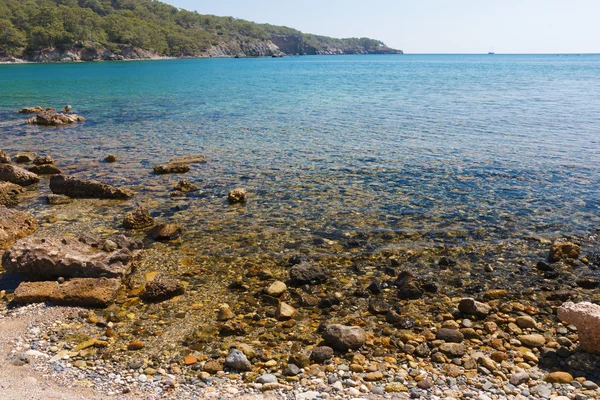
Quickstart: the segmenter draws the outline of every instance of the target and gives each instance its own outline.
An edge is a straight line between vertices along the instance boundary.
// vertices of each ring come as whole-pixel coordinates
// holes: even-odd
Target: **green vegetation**
[[[76,45],[88,48],[104,48],[115,50],[122,44],[170,56],[189,56],[200,55],[214,46],[222,46],[232,52],[241,51],[249,44],[283,36],[298,36],[302,45],[297,47],[301,50],[308,49],[315,52],[332,47],[347,48],[362,47],[368,51],[376,51],[383,43],[370,39],[338,39],[304,34],[294,29],[266,24],[258,24],[230,17],[219,17],[182,10],[161,2],[152,0],[0,0],[0,53],[14,56],[46,48],[66,47]]]

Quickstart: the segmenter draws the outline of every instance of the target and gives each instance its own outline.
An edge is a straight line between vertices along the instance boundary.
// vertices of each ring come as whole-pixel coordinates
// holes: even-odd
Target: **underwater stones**
[[[38,175],[52,175],[61,174],[62,172],[60,169],[53,164],[43,164],[41,165],[34,165],[28,168],[28,171],[34,173]]]
[[[155,166],[153,170],[155,174],[160,175],[167,174],[182,173],[186,173],[190,171],[190,166],[184,163],[171,163],[165,164]]]
[[[142,229],[152,227],[154,224],[154,220],[147,209],[142,204],[132,211],[126,213],[123,222],[123,226],[127,229]]]
[[[369,301],[368,309],[371,314],[376,315],[384,315],[388,313],[391,309],[391,305],[381,300],[374,299]]]
[[[252,367],[250,361],[246,357],[243,352],[236,349],[231,349],[224,363],[224,366],[238,371],[249,371]]]
[[[72,203],[74,201],[70,197],[62,195],[51,194],[46,197],[46,202],[50,205],[59,205]]]
[[[153,303],[165,301],[174,297],[184,294],[185,290],[182,284],[177,279],[161,274],[159,274],[151,281],[147,283],[145,288],[140,297],[144,301]]]
[[[581,250],[580,246],[574,243],[570,242],[555,242],[550,249],[549,258],[550,262],[554,262],[562,260],[572,260],[578,258]]]
[[[49,302],[58,305],[78,306],[87,307],[106,307],[116,298],[117,294],[121,287],[121,280],[112,278],[75,278],[60,284],[54,281],[28,282],[22,282],[17,288],[14,293],[14,302],[23,304],[45,302]]]
[[[116,155],[110,154],[104,158],[104,162],[109,163],[114,163],[118,161],[118,157]]]
[[[228,200],[229,204],[238,204],[245,203],[247,199],[247,193],[246,189],[241,188],[237,188],[232,190],[228,193]]]
[[[68,196],[72,198],[94,198],[117,199],[128,199],[133,197],[133,193],[126,189],[120,189],[104,183],[93,180],[86,180],[64,175],[53,175],[50,179],[50,189],[55,194],[60,194]]]
[[[23,188],[19,185],[10,182],[6,182],[0,181],[0,206],[13,206],[19,203],[20,200],[18,196],[24,192]]]
[[[325,281],[329,278],[330,274],[329,270],[327,268],[311,262],[305,261],[293,266],[290,270],[290,278],[294,283],[299,284],[316,284],[321,283]]]
[[[20,185],[21,186],[28,186],[33,184],[39,182],[40,178],[35,174],[17,166],[9,164],[2,163],[0,166],[0,181],[5,181]]]
[[[276,318],[279,320],[288,320],[294,317],[297,311],[294,307],[291,306],[284,302],[279,302],[276,311]]]
[[[18,240],[34,233],[38,227],[37,221],[27,213],[21,211],[9,209],[2,205],[0,205],[0,249],[5,249],[9,247]]]
[[[356,326],[346,326],[339,324],[330,324],[325,327],[322,337],[330,347],[343,351],[360,348],[366,342],[366,333],[363,328]]]
[[[31,162],[36,158],[37,154],[33,152],[18,152],[15,157],[15,161],[18,163],[27,163]]]
[[[600,355],[600,306],[592,303],[586,302],[577,303],[567,302],[562,305],[558,310],[558,316],[560,320],[566,323],[575,325],[577,327],[580,344],[582,349],[587,352]]]
[[[267,295],[275,297],[280,297],[287,289],[287,287],[285,283],[280,281],[275,281],[265,288],[264,291]]]
[[[460,331],[456,329],[441,328],[437,331],[436,336],[436,340],[442,340],[446,342],[458,343],[462,343],[464,339],[464,335]]]
[[[161,224],[154,227],[149,233],[149,237],[156,241],[167,241],[174,240],[180,237],[182,233],[182,229],[179,225],[175,224]]]
[[[199,188],[187,180],[180,180],[173,188],[173,190],[185,193],[191,192],[199,190]]]
[[[546,338],[543,336],[539,334],[531,334],[527,335],[522,335],[518,336],[518,339],[524,346],[536,348],[539,347],[543,347],[546,342]]]
[[[20,240],[5,253],[2,258],[2,265],[8,272],[20,275],[31,280],[54,280],[59,277],[70,278],[114,277],[121,278],[128,275],[132,268],[134,260],[134,253],[127,248],[123,248],[110,252],[103,251],[75,239],[69,238],[38,238],[30,237]]]
[[[211,374],[215,374],[223,370],[223,366],[222,363],[215,359],[210,359],[212,360],[209,360],[204,364],[203,371],[208,373]]]
[[[463,298],[459,303],[458,308],[461,313],[469,315],[475,315],[480,317],[484,317],[488,315],[491,311],[491,307],[487,304],[476,301],[471,298]]]
[[[334,351],[331,347],[327,346],[319,346],[314,348],[313,348],[310,354],[310,360],[317,363],[322,363],[332,358],[334,354]]]

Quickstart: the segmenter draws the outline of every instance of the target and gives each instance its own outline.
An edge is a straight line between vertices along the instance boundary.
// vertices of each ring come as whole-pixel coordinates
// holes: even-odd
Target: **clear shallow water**
[[[293,249],[310,253],[368,251],[408,241],[427,245],[440,242],[461,245],[474,241],[493,242],[533,235],[584,234],[599,225],[600,187],[600,56],[327,56],[275,59],[217,59],[36,65],[0,65],[0,148],[9,152],[32,150],[53,156],[66,171],[137,189],[136,201],[105,208],[106,223],[116,228],[123,213],[137,202],[149,202],[156,216],[184,224],[188,241],[216,256],[262,253],[274,254]],[[25,126],[15,109],[37,105],[60,108],[67,103],[88,120],[83,124],[55,129]],[[187,175],[158,177],[151,174],[152,167],[177,155],[204,154],[210,159],[207,165],[195,165]],[[170,199],[168,189],[182,177],[197,183],[203,192],[184,199]],[[251,198],[246,208],[228,208],[224,200],[228,190],[239,185],[248,188]],[[122,160],[114,165],[99,162],[111,152]],[[42,201],[24,205],[43,211]],[[331,248],[329,239],[342,246]]]

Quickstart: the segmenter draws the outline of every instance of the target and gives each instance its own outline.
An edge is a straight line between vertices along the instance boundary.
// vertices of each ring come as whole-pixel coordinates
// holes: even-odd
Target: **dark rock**
[[[147,283],[145,288],[140,297],[147,302],[161,302],[183,294],[185,292],[184,288],[177,279],[159,274],[151,281]]]
[[[165,164],[154,167],[154,173],[159,175],[164,174],[182,173],[186,173],[190,171],[190,166],[186,164],[182,163],[174,163],[170,164]]]
[[[311,352],[310,359],[311,360],[317,363],[322,363],[332,358],[334,354],[334,352],[332,348],[328,346],[319,346],[314,348]]]
[[[134,210],[126,213],[123,221],[123,226],[127,229],[142,229],[152,227],[154,224],[154,220],[147,209],[141,205]]]
[[[252,368],[251,364],[244,354],[244,353],[236,349],[231,349],[225,361],[224,366],[238,371],[248,371]]]
[[[438,265],[444,269],[448,268],[449,267],[456,266],[456,264],[457,264],[455,260],[449,257],[443,257],[438,261]]]
[[[375,295],[380,294],[383,292],[383,288],[381,283],[376,282],[372,282],[367,288],[368,291]]]
[[[31,162],[36,158],[37,154],[33,152],[19,152],[15,157],[15,161],[18,163],[27,163]]]
[[[6,182],[0,181],[0,206],[13,206],[19,203],[20,200],[19,195],[23,193],[24,191],[22,187],[16,184],[10,182]]]
[[[154,240],[159,241],[167,241],[174,240],[180,237],[182,233],[182,229],[179,225],[173,224],[162,224],[158,225],[149,232],[149,236]]]
[[[597,279],[590,277],[582,277],[578,279],[577,278],[576,284],[580,287],[586,289],[593,289],[598,288],[600,281]]]
[[[33,160],[33,164],[36,165],[41,165],[54,164],[54,160],[49,156],[38,156]]]
[[[37,221],[26,213],[25,212],[9,209],[4,206],[0,206],[0,249],[5,249],[9,247],[18,240],[34,233],[38,227]],[[9,253],[8,251],[5,255]]]
[[[458,330],[445,328],[442,328],[437,331],[436,336],[436,340],[442,340],[446,342],[458,343],[462,343],[464,339],[464,335]]]
[[[308,262],[310,260],[306,257],[301,255],[292,255],[286,262],[286,264],[291,267],[299,264],[304,262]]]
[[[50,189],[55,194],[60,194],[68,196],[72,198],[96,198],[119,199],[127,199],[133,197],[133,193],[125,189],[116,188],[107,184],[92,180],[84,180],[64,175],[53,175],[50,180]]]
[[[112,278],[77,278],[65,282],[61,284],[52,281],[32,282],[22,282],[17,288],[14,293],[14,301],[21,304],[47,302],[59,305],[77,306],[84,307],[106,307],[116,298],[117,294],[121,287],[121,280]]]
[[[228,201],[230,204],[234,204],[245,203],[247,200],[247,193],[246,189],[241,188],[237,188],[235,189],[234,189],[228,193]]]
[[[30,114],[43,112],[45,110],[40,106],[37,106],[33,107],[27,107],[22,109],[18,111],[18,113],[23,114]]]
[[[391,310],[386,313],[386,321],[391,324],[395,324],[401,321],[403,317],[396,311],[395,310]]]
[[[458,306],[459,311],[464,314],[470,315],[474,315],[478,316],[483,317],[487,316],[491,311],[491,307],[484,303],[478,302],[471,298],[463,298],[460,302]]]
[[[563,290],[560,290],[552,292],[546,297],[547,300],[552,301],[560,301],[564,302],[572,298],[577,296],[577,292],[573,291]]]
[[[549,264],[543,261],[539,261],[536,265],[536,268],[541,271],[546,272],[554,271],[554,268]]]
[[[418,286],[416,282],[410,282],[404,285],[403,285],[398,288],[398,298],[408,300],[418,299],[423,296],[423,292]]]
[[[24,169],[10,164],[6,164],[2,163],[0,166],[0,181],[5,181],[9,182],[23,186],[28,186],[33,184],[39,182],[40,178],[35,174]]]
[[[314,284],[321,283],[325,281],[329,278],[330,274],[327,268],[311,262],[306,261],[292,267],[290,270],[290,277],[293,282],[297,284]]]
[[[369,303],[369,312],[374,315],[381,315],[386,314],[390,311],[391,307],[391,305],[383,301],[379,300],[371,300]]]
[[[299,367],[294,364],[289,364],[282,370],[283,375],[288,376],[295,376],[299,374],[300,374],[301,371]]]
[[[323,333],[323,338],[330,347],[343,351],[360,348],[366,342],[366,333],[362,328],[355,326],[346,326],[338,324],[332,324],[326,326]]]
[[[28,167],[28,171],[34,173],[38,175],[52,175],[61,174],[62,172],[60,169],[53,164],[44,164],[40,165],[34,165],[29,168]]]
[[[108,163],[114,163],[118,161],[118,157],[116,155],[112,155],[112,154],[104,158],[104,161]]]
[[[181,180],[174,186],[173,190],[185,193],[191,192],[200,190],[199,189],[199,188],[191,183],[187,180]]]

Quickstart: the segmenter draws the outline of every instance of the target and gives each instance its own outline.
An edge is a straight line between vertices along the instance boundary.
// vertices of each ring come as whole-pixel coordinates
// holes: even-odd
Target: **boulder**
[[[50,189],[55,194],[60,194],[68,196],[72,198],[95,198],[118,199],[127,199],[133,197],[133,193],[126,189],[122,189],[111,186],[107,184],[92,180],[86,180],[64,175],[53,175],[50,180]]]
[[[34,152],[18,152],[15,157],[15,161],[18,163],[28,163],[33,161],[37,156],[38,155]]]
[[[161,224],[153,228],[147,235],[154,240],[159,241],[167,241],[174,240],[180,237],[182,233],[182,229],[179,225],[173,224]]]
[[[293,282],[297,284],[314,284],[321,283],[325,281],[329,278],[330,274],[329,270],[325,267],[319,265],[308,261],[304,261],[290,268],[290,277]]]
[[[247,192],[245,189],[241,188],[237,188],[235,189],[234,189],[228,193],[228,202],[231,204],[236,204],[245,203],[247,199]]]
[[[471,298],[462,298],[458,306],[459,311],[464,314],[471,315],[475,315],[480,317],[484,317],[488,315],[491,311],[491,307],[487,304],[476,301]]]
[[[558,318],[565,323],[575,325],[577,328],[580,345],[583,350],[589,353],[600,355],[600,306],[589,302],[581,302],[576,304],[572,302],[565,302],[558,310]]]
[[[121,287],[121,280],[113,278],[76,278],[59,284],[55,281],[29,282],[22,282],[17,288],[14,293],[14,301],[17,303],[31,303],[48,302],[60,305],[91,307],[106,307],[116,298],[117,294]]]
[[[183,294],[184,294],[185,290],[181,283],[177,279],[163,275],[157,275],[153,280],[147,283],[145,288],[140,297],[147,302],[161,302]]]
[[[164,174],[181,173],[186,173],[190,171],[190,166],[186,164],[182,163],[171,163],[167,164],[158,165],[154,167],[154,173],[160,175]]]
[[[358,349],[366,342],[366,332],[361,327],[353,326],[346,326],[339,324],[332,324],[326,326],[323,334],[323,338],[327,345],[333,348],[343,351],[350,349]]]
[[[147,209],[143,206],[139,206],[134,210],[127,213],[126,214],[123,221],[123,224],[126,229],[142,229],[152,227],[154,224],[154,220]]]
[[[244,353],[236,349],[231,349],[225,361],[224,366],[238,371],[248,371],[252,368],[251,364],[247,358]]]
[[[85,121],[84,117],[73,114],[68,114],[58,113],[55,111],[50,110],[38,113],[35,117],[28,119],[24,122],[27,124],[41,125],[48,126],[57,126],[79,122]]]
[[[18,240],[34,233],[38,227],[37,221],[25,212],[9,209],[4,206],[0,206],[0,249],[6,249]]]
[[[63,173],[60,169],[53,164],[43,164],[41,165],[34,165],[28,168],[28,171],[34,173],[38,175],[55,175]]]
[[[23,193],[24,191],[22,187],[16,184],[9,182],[0,181],[0,206],[13,206],[19,203],[20,199],[19,200],[19,195]]]
[[[571,242],[557,242],[552,245],[550,250],[549,259],[552,262],[563,260],[576,259],[578,258],[581,250],[580,246]]]
[[[54,280],[60,277],[67,278],[94,278],[98,277],[121,278],[126,276],[131,272],[136,253],[128,248],[120,247],[117,243],[110,241],[117,248],[112,251],[105,251],[76,239],[68,238],[39,238],[29,237],[18,241],[2,256],[2,264],[6,271],[12,273],[20,275],[29,280]]]
[[[35,174],[24,169],[13,165],[2,163],[0,166],[0,181],[6,181],[23,186],[28,186],[33,184],[39,182],[40,178]]]

